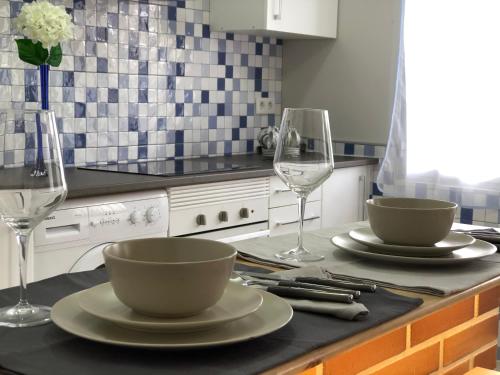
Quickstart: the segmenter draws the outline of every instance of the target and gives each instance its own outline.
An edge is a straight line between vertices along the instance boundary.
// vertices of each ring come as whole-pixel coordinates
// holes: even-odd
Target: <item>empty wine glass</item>
[[[296,248],[275,254],[279,259],[306,262],[322,260],[323,256],[312,253],[303,246],[303,225],[306,202],[308,195],[317,188],[332,174],[334,165],[328,111],[316,109],[296,109],[288,108],[284,110],[274,161],[274,170],[280,178],[298,197],[298,207],[299,227],[298,244]]]
[[[29,238],[34,228],[48,216],[66,198],[67,190],[54,112],[43,110],[14,110],[0,113],[0,219],[15,232],[19,250],[20,290],[19,302],[15,306],[0,308],[0,326],[15,327],[24,327],[40,325],[50,321],[50,308],[45,306],[33,305],[28,302],[27,289],[27,266],[28,262]],[[44,173],[39,173],[41,167]]]

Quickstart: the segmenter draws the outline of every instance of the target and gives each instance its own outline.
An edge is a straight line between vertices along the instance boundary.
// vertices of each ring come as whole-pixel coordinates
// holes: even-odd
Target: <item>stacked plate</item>
[[[376,236],[370,228],[362,228],[353,230],[348,233],[336,236],[331,239],[332,243],[339,248],[352,254],[361,257],[372,259],[404,263],[433,265],[431,264],[453,264],[466,262],[493,254],[498,250],[495,246],[487,242],[475,239],[467,234],[451,232],[441,241],[431,246],[417,246],[395,245],[386,243]]]
[[[69,333],[91,340],[114,345],[157,348],[195,348],[228,344],[247,340],[270,333],[282,327],[291,319],[293,312],[289,304],[284,300],[267,292],[246,287],[229,282],[221,299],[213,306],[194,316],[182,318],[155,318],[136,313],[118,300],[110,283],[101,284],[89,289],[68,296],[57,302],[52,309],[52,319],[55,324]]]

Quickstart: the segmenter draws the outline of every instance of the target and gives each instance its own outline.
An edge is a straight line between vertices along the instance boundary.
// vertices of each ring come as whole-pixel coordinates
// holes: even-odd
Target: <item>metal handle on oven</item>
[[[292,190],[290,189],[274,189],[274,192],[277,193],[282,193],[289,192]]]
[[[276,222],[275,224],[278,226],[282,225],[286,225],[296,223],[298,223],[298,218],[297,220],[284,222]],[[308,218],[304,218],[304,222],[306,221],[310,221],[315,220],[320,218],[320,216],[312,216]]]
[[[266,230],[262,230],[255,232],[243,234],[236,235],[231,237],[221,238],[223,239],[217,239],[217,241],[227,243],[233,242],[250,239],[262,237],[267,237],[270,235],[270,231],[271,230],[267,229]]]

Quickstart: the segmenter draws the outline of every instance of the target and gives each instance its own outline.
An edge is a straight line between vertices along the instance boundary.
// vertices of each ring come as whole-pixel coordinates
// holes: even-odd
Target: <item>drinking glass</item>
[[[67,190],[54,112],[45,110],[13,110],[0,113],[0,220],[14,231],[19,248],[20,294],[19,301],[16,306],[0,308],[0,326],[15,327],[24,327],[40,325],[50,321],[50,307],[34,305],[28,302],[27,287],[27,274],[29,243],[29,238],[34,228],[48,216],[66,198]]]
[[[322,260],[323,256],[312,253],[303,246],[303,229],[304,215],[307,197],[313,190],[317,188],[332,174],[334,165],[328,111],[317,109],[298,109],[286,108],[284,111],[274,159],[274,170],[280,178],[298,197],[298,210],[299,224],[298,243],[296,248],[275,254],[276,257],[282,260],[289,260],[307,262]]]

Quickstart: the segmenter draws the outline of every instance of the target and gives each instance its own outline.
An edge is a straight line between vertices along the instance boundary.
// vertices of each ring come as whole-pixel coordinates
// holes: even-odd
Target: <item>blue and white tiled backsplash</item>
[[[262,127],[279,124],[281,107],[282,42],[274,38],[211,32],[209,25],[209,0],[170,1],[166,0],[54,0],[53,3],[63,5],[72,16],[75,24],[75,40],[63,44],[64,57],[60,67],[50,71],[50,106],[56,113],[66,165],[125,162],[139,160],[224,155],[254,152],[258,130]],[[14,40],[16,33],[12,22],[25,2],[18,0],[0,0],[0,109],[13,108],[39,108],[38,71],[19,60]],[[255,115],[255,98],[260,95],[275,98],[275,115]]]

